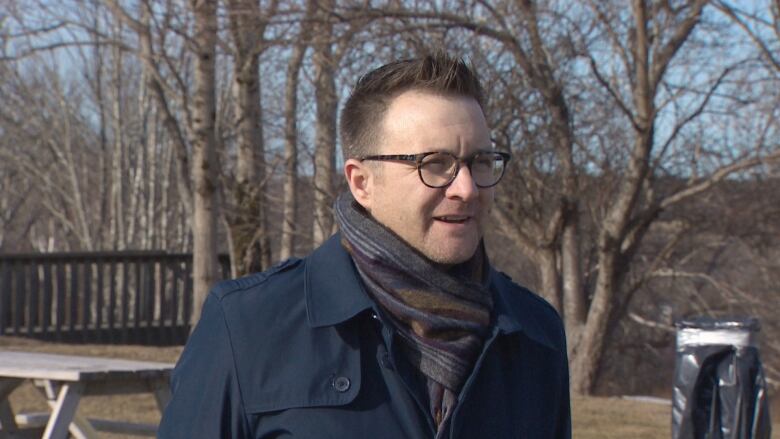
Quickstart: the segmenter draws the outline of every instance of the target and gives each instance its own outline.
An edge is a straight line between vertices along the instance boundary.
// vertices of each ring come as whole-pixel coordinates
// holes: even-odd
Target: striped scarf
[[[435,263],[407,244],[397,235],[376,221],[355,201],[350,192],[346,191],[337,198],[334,206],[335,216],[342,234],[342,243],[352,257],[367,290],[397,330],[408,359],[427,379],[431,413],[439,428],[438,437],[442,435],[462,385],[471,372],[489,329],[493,298],[487,287],[489,270],[488,261],[482,243],[474,256],[468,261],[450,268]]]

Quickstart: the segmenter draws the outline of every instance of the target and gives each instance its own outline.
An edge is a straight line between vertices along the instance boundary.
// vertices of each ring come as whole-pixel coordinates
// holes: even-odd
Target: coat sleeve
[[[188,438],[213,438],[240,439],[249,437],[237,375],[231,340],[223,310],[219,298],[212,293],[207,298],[203,306],[201,318],[189,339],[172,375],[171,382],[172,399],[165,409],[158,431],[158,437],[162,439]]]

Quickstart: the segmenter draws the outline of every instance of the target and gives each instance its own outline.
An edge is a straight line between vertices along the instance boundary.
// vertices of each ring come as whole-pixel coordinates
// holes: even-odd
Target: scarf
[[[482,243],[470,261],[448,268],[432,261],[410,246],[397,235],[376,221],[355,200],[347,190],[339,196],[334,205],[335,217],[342,234],[342,244],[350,254],[370,296],[375,300],[400,335],[401,345],[412,365],[426,378],[431,413],[438,427],[437,438],[443,436],[449,416],[457,403],[457,395],[480,353],[489,328],[492,308],[492,297],[488,287],[489,264]]]

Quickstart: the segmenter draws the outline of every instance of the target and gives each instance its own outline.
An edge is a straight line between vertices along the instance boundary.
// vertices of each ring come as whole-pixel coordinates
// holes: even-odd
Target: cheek
[[[418,200],[417,204],[418,208],[416,212],[418,216],[422,217],[428,222],[432,222],[433,215],[437,208],[443,201],[444,197],[430,191],[426,191],[418,196],[417,200]]]

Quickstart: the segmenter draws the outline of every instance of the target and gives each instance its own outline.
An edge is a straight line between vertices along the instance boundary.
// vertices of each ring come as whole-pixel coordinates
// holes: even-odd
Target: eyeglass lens
[[[437,187],[446,186],[455,178],[459,162],[458,158],[449,153],[441,152],[425,156],[420,165],[420,175],[424,183],[430,186]],[[482,187],[489,187],[495,185],[501,179],[504,169],[504,158],[499,154],[491,152],[479,152],[473,156],[469,162],[471,176],[477,186]]]

